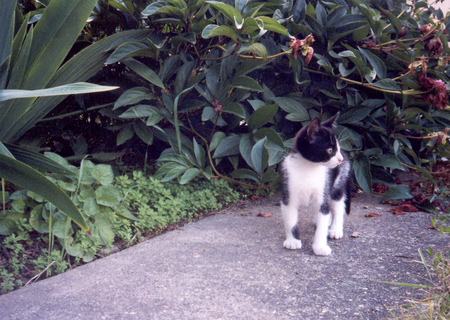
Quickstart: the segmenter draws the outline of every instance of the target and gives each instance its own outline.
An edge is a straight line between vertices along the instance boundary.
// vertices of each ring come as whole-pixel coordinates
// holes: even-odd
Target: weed
[[[420,263],[423,265],[427,272],[431,285],[424,286],[408,284],[395,283],[395,285],[407,286],[419,288],[427,290],[427,298],[420,301],[411,301],[411,303],[406,306],[408,308],[400,307],[401,316],[395,316],[393,310],[390,310],[395,319],[436,320],[441,320],[450,319],[450,249],[448,252],[446,257],[441,253],[435,253],[431,247],[426,252],[432,259],[432,263],[428,263],[420,250],[419,251],[421,258]]]
[[[11,195],[11,206],[2,220],[0,215],[0,234],[8,234],[1,244],[8,256],[6,263],[0,263],[0,273],[1,293],[5,293],[21,287],[30,277],[34,276],[31,281],[45,273],[49,276],[63,272],[69,268],[71,264],[80,264],[91,261],[108,253],[116,242],[119,246],[127,247],[144,240],[147,235],[157,233],[171,225],[184,221],[189,221],[205,213],[221,209],[224,205],[237,201],[240,194],[232,189],[227,181],[218,179],[204,180],[197,178],[187,185],[181,185],[176,182],[163,183],[152,176],[148,176],[141,171],[136,171],[113,178],[110,166],[98,165],[86,161],[82,167],[84,171],[80,172],[57,155],[51,154],[52,159],[77,173],[75,177],[49,176],[53,181],[68,192],[86,218],[94,236],[89,236],[75,225],[52,205],[36,194],[23,190],[17,191]],[[34,257],[28,256],[26,247],[36,243],[39,250],[33,250]]]

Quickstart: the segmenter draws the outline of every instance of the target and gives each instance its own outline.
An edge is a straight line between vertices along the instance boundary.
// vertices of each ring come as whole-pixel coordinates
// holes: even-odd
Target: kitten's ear
[[[307,136],[309,141],[311,141],[313,140],[315,135],[318,131],[321,124],[320,125],[320,120],[318,117],[311,121],[307,128]]]
[[[326,121],[324,122],[322,122],[322,126],[331,128],[335,126],[337,118],[339,117],[340,112],[337,112],[335,115]]]

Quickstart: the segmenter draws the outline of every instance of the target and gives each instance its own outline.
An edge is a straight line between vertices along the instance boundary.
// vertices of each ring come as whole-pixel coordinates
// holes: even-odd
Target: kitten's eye
[[[333,148],[329,148],[326,150],[329,155],[332,155],[333,153]]]

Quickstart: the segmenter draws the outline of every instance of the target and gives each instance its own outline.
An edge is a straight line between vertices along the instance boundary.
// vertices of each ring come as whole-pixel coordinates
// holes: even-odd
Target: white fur
[[[287,156],[283,162],[283,170],[285,170],[288,177],[287,182],[290,195],[288,205],[281,204],[281,209],[285,227],[286,239],[284,243],[284,247],[290,249],[301,249],[301,241],[295,238],[292,233],[292,229],[297,225],[299,208],[304,208],[312,205],[316,214],[316,230],[312,247],[315,254],[323,256],[331,254],[331,249],[327,244],[327,235],[334,239],[339,239],[343,237],[343,219],[345,208],[344,199],[337,201],[331,201],[330,208],[333,215],[333,221],[331,224],[331,214],[323,214],[319,212],[320,207],[324,199],[324,192],[327,181],[327,173],[330,168],[334,168],[344,160],[339,148],[336,155],[326,163],[314,163],[305,159],[298,153],[292,153]]]

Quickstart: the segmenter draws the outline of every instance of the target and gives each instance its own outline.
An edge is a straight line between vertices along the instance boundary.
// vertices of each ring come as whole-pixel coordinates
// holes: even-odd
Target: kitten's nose
[[[342,155],[339,155],[338,160],[339,164],[343,162],[343,160],[344,160]]]

